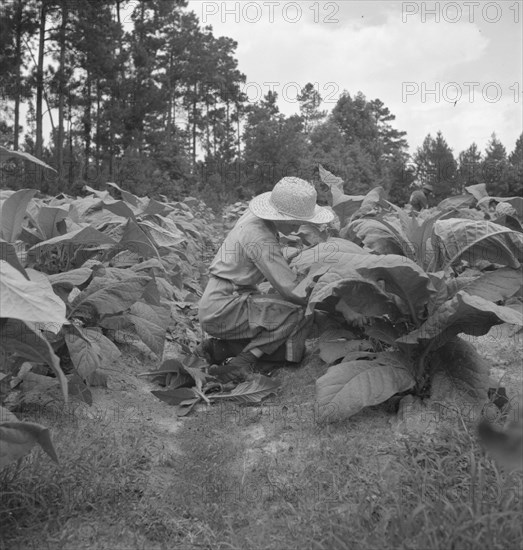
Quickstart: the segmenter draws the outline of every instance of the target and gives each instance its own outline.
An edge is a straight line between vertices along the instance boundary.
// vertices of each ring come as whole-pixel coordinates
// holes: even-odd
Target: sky
[[[189,0],[189,8],[197,14],[202,25],[212,25],[214,36],[229,36],[238,42],[236,53],[240,69],[246,76],[245,90],[251,102],[258,100],[271,89],[279,93],[279,110],[287,115],[299,112],[296,100],[297,90],[309,82],[314,84],[324,99],[322,108],[330,111],[344,90],[354,95],[360,90],[369,100],[380,98],[395,116],[394,127],[406,132],[411,154],[415,152],[429,132],[433,137],[439,129],[456,156],[474,142],[484,151],[493,131],[510,153],[523,129],[523,1],[416,2],[374,1],[248,1],[221,1]]]

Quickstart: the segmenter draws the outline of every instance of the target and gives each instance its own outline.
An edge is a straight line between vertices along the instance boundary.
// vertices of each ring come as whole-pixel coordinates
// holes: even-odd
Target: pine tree
[[[459,154],[458,161],[458,174],[459,190],[462,191],[464,187],[482,183],[482,169],[481,171],[482,163],[481,152],[480,152],[476,143],[472,143],[469,148]]]
[[[322,102],[322,98],[319,92],[314,87],[313,83],[307,83],[302,89],[300,93],[297,97],[299,103],[300,113],[303,119],[304,129],[305,133],[309,135],[311,130],[327,115],[326,111],[321,111],[320,108]]]
[[[448,145],[440,131],[438,131],[435,139],[429,133],[424,140],[422,147],[418,148],[414,156],[414,161],[417,168],[417,178],[419,184],[429,184],[433,186],[436,198],[439,202],[457,191],[457,164],[452,153],[452,149]]]
[[[491,196],[504,196],[508,191],[507,171],[508,163],[506,149],[497,137],[495,133],[492,133],[491,138],[487,146],[482,166],[483,178],[487,186],[487,190]]]

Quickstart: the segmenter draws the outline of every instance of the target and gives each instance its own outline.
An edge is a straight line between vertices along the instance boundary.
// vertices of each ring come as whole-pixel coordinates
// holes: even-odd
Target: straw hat
[[[422,189],[429,190],[427,191],[433,192],[434,190],[433,186],[430,184],[424,184],[422,187]]]
[[[249,210],[259,218],[275,221],[292,221],[297,220],[317,224],[329,223],[335,216],[329,209],[316,205],[317,195],[315,188],[308,182],[296,177],[285,177],[276,184],[271,192],[267,192],[254,197],[249,204]]]

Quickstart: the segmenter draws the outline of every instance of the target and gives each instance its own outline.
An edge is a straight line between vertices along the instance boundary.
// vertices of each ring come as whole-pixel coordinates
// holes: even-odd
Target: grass
[[[393,415],[383,406],[368,409],[345,422],[327,425],[320,423],[314,403],[314,382],[325,368],[315,356],[303,368],[277,373],[283,384],[280,394],[262,406],[248,407],[226,403],[202,410],[185,420],[176,435],[176,448],[141,414],[129,423],[111,414],[90,418],[86,415],[25,415],[50,427],[61,463],[57,466],[38,450],[0,473],[0,521],[2,525],[1,549],[145,549],[274,550],[309,549],[314,550],[435,549],[465,549],[514,550],[522,548],[522,474],[505,474],[484,454],[476,442],[475,427],[464,419],[440,429],[437,436],[409,437],[396,435]]]

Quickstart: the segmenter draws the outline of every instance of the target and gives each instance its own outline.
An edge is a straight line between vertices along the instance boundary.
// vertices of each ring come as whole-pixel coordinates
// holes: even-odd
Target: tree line
[[[29,152],[56,168],[57,174],[13,164],[4,165],[0,171],[2,187],[35,186],[47,193],[78,194],[85,183],[95,187],[112,180],[134,192],[178,198],[195,194],[216,202],[246,198],[269,189],[281,176],[296,175],[315,181],[318,163],[345,180],[347,193],[360,194],[379,184],[386,188],[392,201],[402,204],[408,200],[413,183],[432,182],[439,198],[461,192],[466,185],[484,182],[493,196],[522,194],[523,137],[509,155],[494,134],[483,155],[475,143],[456,157],[441,134],[427,137],[411,158],[405,132],[393,127],[395,117],[380,99],[368,100],[363,93],[342,93],[330,113],[322,110],[323,99],[312,82],[305,85],[298,96],[299,114],[286,116],[279,111],[277,93],[271,92],[253,104],[244,92],[246,76],[240,72],[235,55],[237,44],[228,37],[215,37],[211,27],[202,27],[195,13],[187,9],[187,0],[11,0],[0,7],[0,145]],[[44,136],[44,120],[49,121],[51,136]]]

